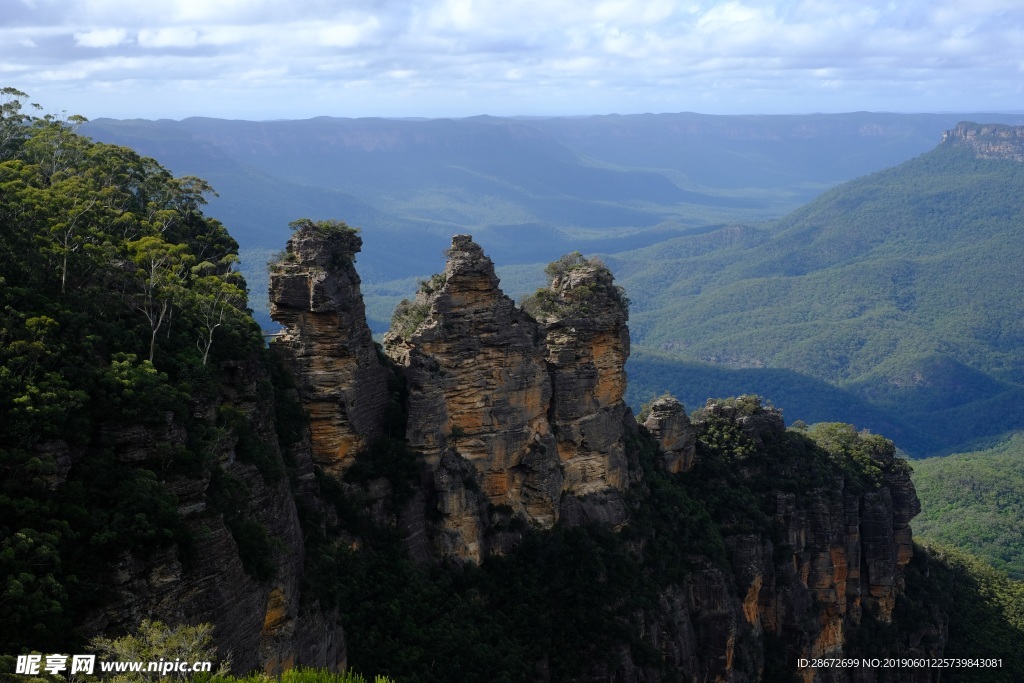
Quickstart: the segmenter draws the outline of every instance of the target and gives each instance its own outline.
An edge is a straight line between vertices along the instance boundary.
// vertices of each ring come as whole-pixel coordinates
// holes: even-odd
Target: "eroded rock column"
[[[421,453],[434,478],[438,509],[442,515],[442,553],[478,562],[487,551],[486,529],[493,515],[512,516],[544,529],[557,521],[562,479],[555,442],[547,415],[552,392],[540,333],[536,323],[500,291],[492,262],[467,234],[454,236],[444,273],[423,284],[415,302],[403,303],[384,342],[387,353],[404,366],[409,390],[407,437],[412,447]]]
[[[272,265],[270,283],[271,317],[286,329],[271,345],[289,368],[298,385],[298,393],[310,417],[311,444],[314,461],[328,472],[338,474],[350,464],[352,455],[381,435],[385,405],[388,401],[386,370],[378,359],[366,318],[359,277],[354,268],[354,257],[363,244],[357,232],[341,223],[304,221],[289,241],[283,258]]]

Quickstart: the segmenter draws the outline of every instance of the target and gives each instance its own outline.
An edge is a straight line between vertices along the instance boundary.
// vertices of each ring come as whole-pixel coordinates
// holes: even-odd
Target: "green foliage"
[[[666,475],[656,463],[657,445],[645,431],[629,436],[629,447],[638,454],[646,486],[630,493],[632,516],[631,524],[622,531],[625,542],[642,541],[644,550],[643,565],[652,575],[658,585],[679,584],[685,579],[694,561],[704,557],[723,566],[727,563],[721,525],[714,520],[706,499],[699,492],[702,483],[688,473],[684,476]]]
[[[546,267],[547,285],[523,300],[522,308],[536,318],[549,317],[586,317],[594,312],[594,307],[601,298],[628,311],[629,302],[622,287],[614,285],[611,272],[599,258],[586,259],[580,252],[572,252],[551,263]],[[574,272],[581,270],[590,272],[591,276],[570,286],[566,278]]]
[[[161,622],[145,619],[135,633],[114,639],[98,637],[89,642],[91,649],[100,660],[127,662],[154,662],[163,660],[197,662],[207,661],[218,662],[217,649],[213,641],[213,628],[212,624],[169,626]],[[162,680],[168,676],[157,672],[127,672],[113,675],[105,679],[115,683],[135,683]],[[227,659],[221,662],[217,673],[209,677],[226,677],[231,661]],[[173,680],[184,681],[192,678],[181,672],[172,672],[168,675]]]
[[[300,218],[289,223],[289,228],[294,232],[309,231],[324,236],[328,236],[341,234],[346,235],[354,235],[359,233],[359,229],[349,226],[343,221],[332,219],[320,220],[314,221],[308,218]]]
[[[222,515],[224,522],[236,543],[244,571],[258,581],[268,581],[275,577],[274,555],[276,550],[263,525],[244,515],[244,505],[250,491],[245,483],[225,472],[221,467],[215,465],[211,472],[211,478],[207,493],[207,500],[211,510]]]
[[[915,461],[913,479],[922,507],[921,513],[913,522],[915,537],[925,539],[964,550],[978,556],[1017,580],[1024,579],[1024,434],[1018,433],[1006,441],[986,450]]]
[[[278,677],[271,677],[262,673],[255,673],[242,677],[220,674],[200,674],[192,677],[191,683],[342,683],[395,683],[391,678],[378,675],[371,679],[365,678],[362,674],[349,670],[342,672],[332,672],[322,669],[316,669],[304,667],[297,667],[285,671]]]
[[[428,296],[440,290],[446,283],[447,278],[446,273],[442,272],[433,275],[428,279],[421,282],[419,286],[418,291]]]
[[[28,647],[60,651],[81,643],[71,626],[106,598],[107,562],[125,552],[142,555],[175,545],[184,564],[195,546],[177,514],[177,501],[166,485],[167,478],[202,475],[215,436],[193,409],[195,400],[217,401],[222,383],[221,361],[261,352],[261,338],[245,310],[245,284],[233,269],[237,245],[220,223],[201,214],[211,186],[196,177],[175,178],[153,160],[122,147],[94,143],[76,133],[81,117],[32,116],[22,112],[23,94],[7,88],[0,95],[0,342],[0,568],[6,590],[0,602],[0,651],[16,653]],[[155,444],[141,450],[135,445],[140,437]]]
[[[826,451],[847,475],[848,483],[853,484],[853,490],[875,489],[884,484],[884,474],[888,472],[910,473],[910,465],[904,460],[895,458],[895,448],[892,442],[880,436],[857,430],[851,425],[840,423],[818,423],[806,430],[806,434],[820,447]]]
[[[522,545],[506,557],[488,559],[481,568],[424,567],[413,564],[395,544],[367,543],[358,551],[338,549],[337,572],[344,626],[349,637],[349,661],[355,669],[383,671],[400,681],[516,681],[530,678],[535,664],[549,654],[552,679],[564,680],[609,657],[611,644],[629,640],[629,623],[634,617],[632,608],[649,599],[648,588],[637,561],[610,532],[593,529],[579,529],[527,535]]]
[[[856,421],[893,436],[901,448],[916,455],[947,453],[963,444],[1024,426],[1024,412],[1015,409],[1024,397],[1024,326],[1024,280],[1007,276],[1024,258],[1019,228],[1024,212],[1019,186],[1024,182],[1024,166],[1009,159],[976,159],[967,151],[947,144],[900,166],[846,183],[764,230],[732,226],[710,233],[676,238],[653,247],[616,256],[616,269],[635,300],[632,329],[636,347],[737,370],[759,368],[786,369],[800,374],[786,376],[777,371],[764,379],[789,385],[817,380],[831,384],[826,393],[849,393],[847,401],[865,415]],[[795,412],[783,401],[790,414],[808,421],[854,419],[838,406],[826,415]],[[669,389],[681,396],[678,386],[653,386],[641,393]]]
[[[993,658],[1003,661],[1000,668],[965,668],[957,670],[956,681],[1002,682],[1009,683],[1024,679],[1024,652],[1019,645],[1024,637],[1024,583],[1014,580],[975,557],[961,551],[936,545],[915,545],[913,558],[906,569],[906,594],[897,600],[894,616],[901,629],[908,633],[934,622],[934,615],[939,611],[950,616],[948,634],[944,657]],[[923,633],[927,645],[938,635],[925,629]]]
[[[545,268],[545,274],[547,278],[547,283],[550,287],[556,280],[560,280],[573,270],[590,267],[591,262],[584,257],[582,253],[578,251],[574,251],[561,257],[557,260],[548,264]]]
[[[366,449],[356,454],[354,463],[346,470],[344,477],[346,481],[363,484],[382,478],[387,479],[392,485],[393,504],[399,509],[413,495],[418,488],[420,477],[420,470],[416,456],[405,440],[382,436]]]
[[[237,409],[227,404],[222,404],[218,409],[219,422],[237,437],[234,451],[240,461],[252,464],[257,468],[267,483],[272,484],[280,480],[284,475],[281,462],[272,446],[258,435],[250,424],[248,416]]]
[[[406,340],[412,336],[422,323],[426,321],[430,314],[431,306],[428,301],[411,301],[404,298],[396,307],[391,319],[391,330]]]

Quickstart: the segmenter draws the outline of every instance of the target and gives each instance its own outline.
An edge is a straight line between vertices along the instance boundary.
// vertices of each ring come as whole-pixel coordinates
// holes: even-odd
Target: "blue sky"
[[[799,113],[858,111],[1024,111],[1024,4],[1016,0],[939,0],[900,2],[852,2],[845,0],[742,2],[647,0],[182,0],[4,0],[0,24],[0,83],[25,91],[47,111],[122,118],[181,118],[196,115],[259,120],[319,116],[383,116],[560,115],[692,111],[715,114]]]

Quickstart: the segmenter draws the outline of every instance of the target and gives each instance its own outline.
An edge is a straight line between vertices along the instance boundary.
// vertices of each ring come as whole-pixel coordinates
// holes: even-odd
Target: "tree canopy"
[[[175,178],[155,161],[124,147],[95,143],[75,132],[82,117],[35,116],[26,110],[24,93],[8,87],[0,91],[0,416],[0,650],[65,646],[74,616],[102,593],[101,564],[115,551],[188,543],[173,497],[161,483],[167,472],[186,469],[209,452],[190,410],[190,399],[217,391],[217,361],[261,348],[260,334],[246,311],[246,285],[234,268],[238,246],[222,224],[200,211],[212,189],[203,179]],[[188,447],[175,449],[165,444],[164,464],[143,463],[129,469],[115,459],[109,433],[127,425],[166,425],[170,415],[189,431]]]

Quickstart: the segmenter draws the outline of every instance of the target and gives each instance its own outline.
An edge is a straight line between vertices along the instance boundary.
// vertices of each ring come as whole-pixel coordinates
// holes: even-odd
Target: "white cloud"
[[[105,48],[114,47],[128,41],[128,34],[126,30],[122,28],[106,28],[73,33],[75,41],[79,46],[91,48]]]
[[[470,114],[510,107],[598,106],[616,110],[697,107],[703,102],[772,108],[808,101],[810,91],[828,95],[817,108],[828,111],[840,99],[864,98],[857,109],[911,107],[911,95],[927,92],[948,99],[942,109],[975,108],[998,94],[1006,109],[1023,107],[1010,100],[1021,92],[1019,46],[1024,43],[1024,7],[1011,0],[913,0],[908,2],[827,0],[517,0],[291,0],[167,0],[159,3],[134,0],[22,0],[8,26],[0,26],[0,60],[11,83],[30,92],[34,82],[56,83],[66,73],[68,93],[88,79],[128,90],[159,81],[204,84],[205,95],[194,106],[212,106],[209,91],[223,93],[251,87],[254,101],[272,101],[256,92],[262,88],[314,88],[317,98],[294,97],[292,103],[327,103],[345,88],[358,87],[368,105],[414,107],[424,84]],[[420,110],[379,113],[417,115]],[[259,117],[259,113],[239,112],[237,116]]]
[[[338,47],[345,48],[354,47],[371,39],[380,27],[380,21],[375,17],[370,17],[360,23],[339,23],[321,28],[318,32],[318,40],[319,44],[330,47]]]
[[[141,47],[148,48],[186,47],[194,47],[199,44],[199,31],[193,28],[177,27],[153,29],[148,28],[140,30],[138,34],[138,43]]]

